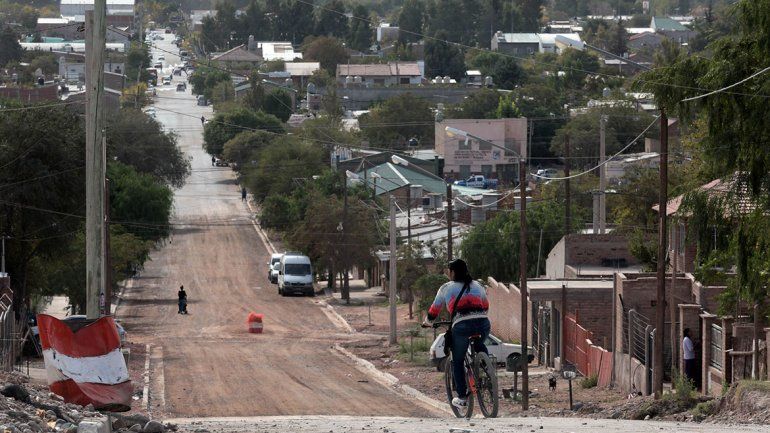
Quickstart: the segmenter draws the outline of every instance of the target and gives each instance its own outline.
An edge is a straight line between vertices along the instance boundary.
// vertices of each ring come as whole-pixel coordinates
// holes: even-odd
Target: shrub
[[[580,386],[584,389],[588,389],[596,387],[598,383],[598,374],[594,374],[583,378],[580,382]]]

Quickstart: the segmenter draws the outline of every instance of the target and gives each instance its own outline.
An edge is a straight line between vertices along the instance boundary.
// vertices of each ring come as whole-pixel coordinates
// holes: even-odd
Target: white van
[[[279,253],[273,253],[268,264],[268,278],[272,284],[277,284],[277,271],[275,279],[273,277],[273,269],[276,264],[280,263],[283,254]]]
[[[293,293],[298,293],[310,296],[314,296],[313,278],[311,262],[308,256],[292,253],[286,253],[281,257],[278,278],[278,293],[284,296]]]

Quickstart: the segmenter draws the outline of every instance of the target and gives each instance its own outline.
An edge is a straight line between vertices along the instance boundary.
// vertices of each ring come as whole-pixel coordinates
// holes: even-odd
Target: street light
[[[452,186],[450,183],[446,183],[444,179],[416,165],[410,164],[409,161],[397,155],[392,155],[391,159],[394,164],[413,168],[431,177],[437,179],[446,184],[447,208],[447,258],[451,261],[453,257],[453,243],[452,226],[453,216],[452,193]]]
[[[528,401],[529,393],[527,353],[528,338],[527,333],[528,312],[527,303],[528,294],[527,287],[527,247],[526,243],[527,237],[526,200],[526,161],[521,153],[471,134],[465,131],[449,126],[445,127],[446,134],[450,137],[464,137],[467,142],[471,138],[484,142],[494,147],[507,151],[514,152],[519,158],[519,176],[520,202],[520,236],[519,243],[520,249],[519,253],[521,308],[521,328],[520,333],[521,337],[522,357],[524,361],[522,369],[522,410],[528,410]]]

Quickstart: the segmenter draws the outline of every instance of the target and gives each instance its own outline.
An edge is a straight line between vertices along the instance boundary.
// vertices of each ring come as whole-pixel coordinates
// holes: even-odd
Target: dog
[[[548,377],[549,390],[552,391],[552,392],[556,390],[557,382],[556,376],[552,375]]]

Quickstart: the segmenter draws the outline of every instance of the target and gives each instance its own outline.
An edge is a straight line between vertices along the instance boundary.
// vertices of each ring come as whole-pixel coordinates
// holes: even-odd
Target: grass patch
[[[716,413],[718,408],[717,402],[713,400],[711,401],[703,402],[699,403],[693,408],[691,412],[695,419],[701,420]]]
[[[594,375],[587,376],[580,380],[579,384],[580,384],[581,388],[586,389],[588,389],[596,387],[598,383],[598,375],[594,374]]]
[[[671,399],[684,404],[688,404],[692,402],[696,399],[696,391],[694,383],[684,375],[674,370],[672,383],[673,393],[665,394],[663,399]]]
[[[741,398],[743,394],[747,392],[757,391],[760,392],[770,394],[770,382],[751,380],[742,380],[737,384],[736,395]]]

